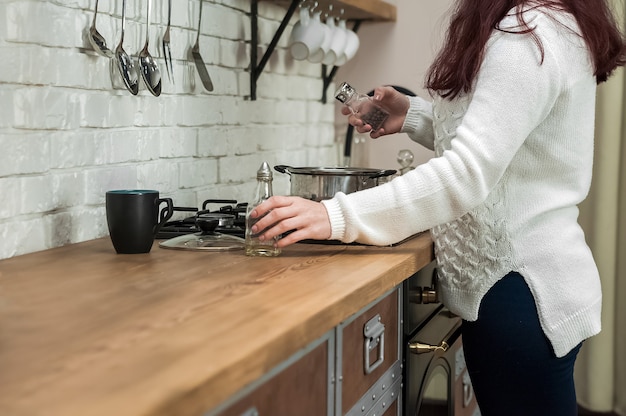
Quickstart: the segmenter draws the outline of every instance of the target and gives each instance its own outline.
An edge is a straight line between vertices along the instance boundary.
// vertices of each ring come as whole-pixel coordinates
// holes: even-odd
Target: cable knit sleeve
[[[445,105],[453,107],[458,104],[458,112],[462,113],[462,119],[456,130],[437,132],[438,127],[446,130],[442,120],[438,120],[437,105],[434,112],[436,134],[452,135],[450,146],[441,155],[384,185],[351,194],[338,194],[332,199],[323,202],[331,218],[332,238],[347,242],[357,241],[377,245],[392,244],[414,234],[458,218],[483,202],[498,182],[527,137],[551,111],[564,83],[559,60],[551,51],[550,42],[558,36],[552,24],[537,33],[549,35],[544,41],[545,54],[542,61],[539,49],[531,36],[501,32],[495,32],[486,49],[484,59],[469,100],[446,101]],[[419,100],[412,100],[412,114],[416,115],[417,122],[411,117],[404,129],[411,130],[425,120],[424,114],[428,112]],[[546,21],[537,19],[534,23],[539,26]]]
[[[433,116],[432,111],[432,103],[425,100],[419,97],[409,97],[410,106],[406,116],[405,121],[400,132],[406,133],[414,141],[431,150],[434,150]]]

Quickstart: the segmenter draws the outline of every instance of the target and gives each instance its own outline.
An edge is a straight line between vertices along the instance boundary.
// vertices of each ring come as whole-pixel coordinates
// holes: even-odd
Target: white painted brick
[[[52,210],[54,206],[53,200],[52,183],[52,178],[49,174],[44,176],[32,176],[22,177],[20,181],[20,189],[21,213],[26,214],[41,213]]]
[[[222,37],[228,39],[241,39],[244,33],[243,26],[249,26],[250,22],[249,18],[242,18],[241,13],[223,6],[207,3],[203,7],[202,33],[216,37]]]
[[[62,129],[66,130],[76,128],[79,123],[80,114],[78,100],[78,95],[69,90],[57,89],[46,87],[33,87],[31,88],[21,88],[15,91],[14,100],[14,119],[15,127],[27,129]]]
[[[84,200],[84,185],[85,177],[83,173],[78,171],[71,171],[69,172],[56,173],[51,176],[51,184],[52,192],[51,205],[52,209],[58,209],[69,208],[81,205]]]
[[[21,191],[21,180],[17,177],[10,177],[8,178],[0,178],[0,193],[3,202],[0,206],[0,220],[7,219],[19,215],[21,207],[20,195]]]
[[[0,81],[4,83],[21,83],[23,79],[23,74],[27,72],[24,68],[24,63],[26,60],[23,56],[26,52],[21,48],[17,48],[12,45],[0,45]],[[3,104],[6,101],[2,100]]]
[[[14,133],[10,134],[0,134],[0,149],[2,149],[2,156],[0,156],[0,177],[12,175],[40,173],[47,171],[50,166],[50,149],[49,140],[46,133],[35,133],[17,134]]]
[[[109,94],[104,94],[100,91],[94,91],[96,92],[82,94],[80,102],[81,118],[81,127],[107,127],[107,119],[114,117],[107,117],[110,108],[113,107],[112,98]]]
[[[147,189],[155,189],[162,193],[166,194],[174,192],[178,187],[178,166],[170,161],[164,160],[162,161],[154,162],[147,164],[142,164],[137,167],[137,187]]]
[[[229,7],[235,9],[240,12],[249,13],[250,11],[250,2],[246,0],[221,0],[217,2],[227,7]]]
[[[107,190],[124,189],[137,189],[137,167],[133,165],[123,165],[121,166],[113,166],[105,168],[91,169],[84,172],[85,176],[84,184],[85,204],[92,205],[96,205],[103,204],[105,200],[105,194]]]
[[[208,184],[216,183],[218,181],[217,170],[217,161],[214,159],[208,159],[202,160],[192,159],[192,160],[179,163],[179,182],[178,186],[183,189],[204,186]]]
[[[174,128],[160,129],[160,158],[193,157],[196,153],[198,138],[197,130],[186,130]]]
[[[98,135],[94,132],[78,132],[70,134],[51,134],[50,141],[50,168],[63,169],[83,166],[87,166],[95,164],[95,143]]]
[[[11,127],[13,125],[14,115],[14,90],[9,87],[7,87],[0,85],[0,129]]]
[[[0,227],[0,237],[2,242],[0,245],[0,254],[5,258],[36,251],[40,251],[49,248],[46,242],[44,224],[44,219],[42,217],[31,219],[18,218],[14,221],[2,224]]]
[[[147,90],[142,97],[138,97],[137,104],[138,104],[137,109],[136,125],[141,127],[142,126],[146,127],[151,126],[158,126],[162,125],[161,110],[161,104],[160,97],[155,97],[150,93]]]
[[[107,119],[107,127],[124,127],[133,126],[135,122],[135,119],[138,106],[138,100],[126,91],[123,91],[110,98],[106,119]],[[105,112],[107,109],[103,109],[99,111]],[[94,111],[98,111],[95,108]]]
[[[142,129],[140,130],[113,132],[108,138],[111,142],[96,143],[96,148],[102,144],[102,150],[108,148],[110,151],[108,160],[106,158],[106,163],[110,164],[128,162],[146,161],[158,159],[159,155],[160,137],[159,131],[155,129]]]
[[[48,237],[46,246],[55,247],[73,243],[72,242],[72,235],[75,225],[72,220],[72,214],[69,212],[57,212],[44,217],[44,227],[46,228]]]
[[[191,96],[182,101],[182,118],[178,123],[184,126],[207,126],[221,123],[221,116],[219,108],[210,104],[215,103],[219,103],[219,100],[212,96],[205,97]]]
[[[237,129],[221,126],[216,126],[207,128],[199,129],[197,141],[197,155],[200,157],[216,157],[228,155],[228,145],[233,139],[233,133]]]
[[[71,229],[69,233],[69,238],[71,243],[75,243],[102,237],[108,235],[108,227],[106,221],[106,213],[104,205],[96,207],[88,207],[73,211],[70,212]],[[55,236],[53,232],[51,236]],[[110,250],[113,250],[112,245]]]
[[[272,166],[279,163],[271,153],[253,153],[255,154],[244,155],[236,157],[225,157],[220,159],[219,168],[219,174],[220,182],[224,183],[233,182],[256,181],[256,172],[264,161],[266,161]]]

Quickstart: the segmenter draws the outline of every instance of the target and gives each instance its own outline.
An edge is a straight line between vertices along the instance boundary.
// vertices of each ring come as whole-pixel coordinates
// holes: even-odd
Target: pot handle
[[[284,165],[278,165],[274,166],[274,168],[275,170],[281,173],[285,173],[289,175],[291,175],[290,171],[289,170],[290,166]]]
[[[373,179],[383,177],[389,176],[394,174],[398,171],[396,170],[383,170],[369,177],[369,179]]]

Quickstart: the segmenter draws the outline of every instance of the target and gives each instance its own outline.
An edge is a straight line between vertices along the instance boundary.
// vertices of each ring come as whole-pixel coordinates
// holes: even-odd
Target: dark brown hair
[[[564,10],[572,14],[576,19],[593,61],[597,84],[606,81],[615,68],[626,64],[626,48],[625,41],[606,0],[459,0],[452,16],[444,45],[428,71],[426,79],[426,88],[444,97],[453,98],[462,92],[469,92],[482,62],[486,44],[493,30],[498,30],[531,36],[539,48],[543,59],[543,47],[540,40],[524,20],[521,6],[517,11],[517,19],[520,27],[511,30],[498,28],[499,23],[511,9],[517,6],[528,5],[532,7],[547,7],[554,10]]]

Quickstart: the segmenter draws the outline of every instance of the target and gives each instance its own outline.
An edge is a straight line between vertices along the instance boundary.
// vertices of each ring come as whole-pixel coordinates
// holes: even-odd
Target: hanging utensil
[[[138,94],[139,84],[139,77],[136,70],[134,61],[130,57],[123,48],[123,44],[125,27],[125,16],[126,0],[123,0],[122,7],[122,24],[120,41],[116,48],[115,53],[118,68],[121,76],[127,89],[134,95]]]
[[[163,35],[162,43],[163,53],[166,68],[169,81],[174,85],[173,68],[170,45],[170,38],[171,16],[171,12],[172,0],[168,0],[168,16],[166,29]]]
[[[95,9],[93,18],[92,23],[89,30],[88,38],[89,42],[94,50],[95,51],[102,56],[112,58],[115,54],[107,47],[105,38],[100,34],[96,28],[96,19],[98,11],[98,0],[96,0],[95,5]]]
[[[200,0],[200,4],[199,19],[197,36],[195,44],[191,50],[191,55],[196,67],[203,85],[207,91],[213,91],[213,84],[206,68],[206,66],[200,54],[199,47],[199,42],[201,26],[203,0]]]
[[[149,36],[150,22],[151,6],[152,0],[147,0],[147,10],[146,33],[145,45],[139,54],[139,64],[142,77],[147,88],[154,96],[159,96],[161,93],[161,75],[156,61],[149,52]]]

